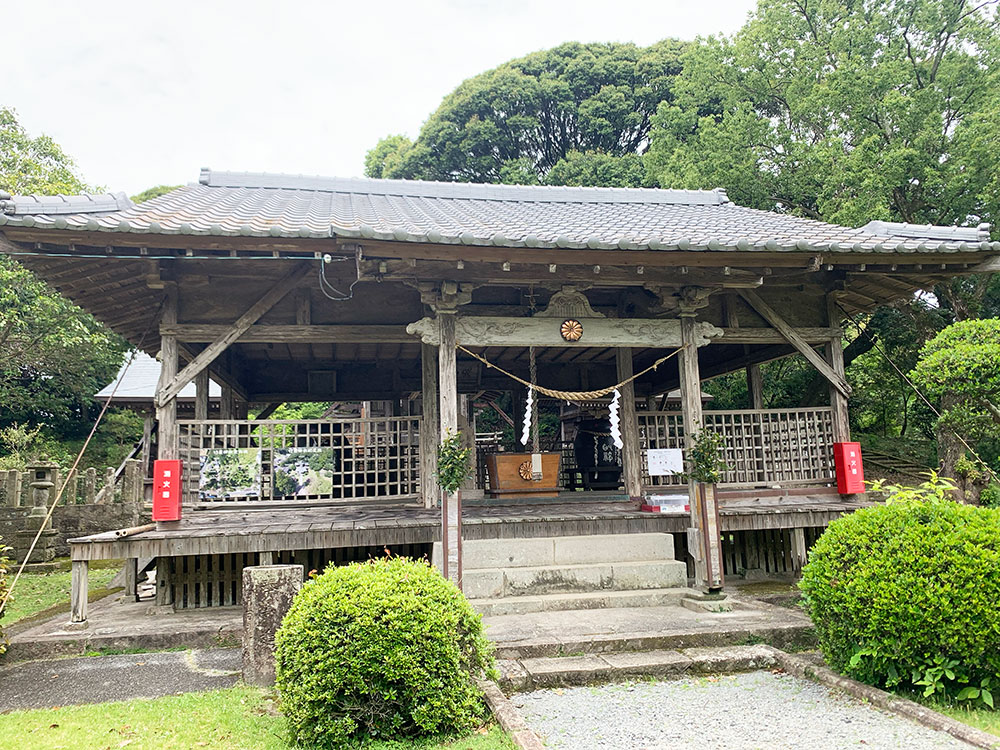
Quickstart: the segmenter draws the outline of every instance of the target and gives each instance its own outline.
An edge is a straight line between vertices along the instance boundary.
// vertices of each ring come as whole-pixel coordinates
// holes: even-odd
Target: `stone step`
[[[768,669],[778,665],[777,649],[767,645],[732,645],[710,648],[665,649],[636,652],[620,652],[512,660],[499,660],[497,665],[501,674],[500,685],[509,692],[520,692],[534,689],[591,684],[618,680],[657,677],[680,677],[687,674],[715,674]]]
[[[473,599],[469,601],[482,616],[518,615],[539,612],[661,606],[670,606],[679,604],[688,590],[684,588],[663,588],[642,590],[544,594],[507,597],[495,599]]]
[[[511,539],[467,540],[463,542],[463,568],[466,572],[479,569],[506,569],[523,567],[564,566],[588,564],[674,560],[675,554],[673,536],[667,532]],[[432,559],[439,568],[442,555],[440,542],[435,542],[432,552]]]
[[[509,568],[503,569],[465,569],[463,575],[463,591],[469,599],[484,599],[560,593],[576,593],[600,591],[625,591],[685,587],[687,580],[686,564],[670,559],[656,561],[626,562]]]

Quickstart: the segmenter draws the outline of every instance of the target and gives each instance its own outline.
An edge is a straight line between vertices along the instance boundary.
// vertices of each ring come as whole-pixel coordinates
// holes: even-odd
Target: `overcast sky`
[[[714,0],[710,3],[685,0],[535,0],[411,0],[367,0],[307,2],[185,0],[141,2],[25,0],[9,3],[2,15],[0,106],[13,106],[30,134],[50,134],[77,162],[86,181],[131,194],[156,184],[195,182],[199,168],[361,176],[365,152],[386,134],[403,133],[415,138],[422,123],[458,83],[509,59],[568,41],[631,41],[643,46],[668,36],[686,39],[738,30],[755,4],[752,0]]]

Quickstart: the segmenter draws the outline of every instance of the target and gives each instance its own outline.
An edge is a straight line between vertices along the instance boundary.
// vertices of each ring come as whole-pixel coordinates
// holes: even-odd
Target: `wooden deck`
[[[235,509],[189,512],[176,526],[118,538],[113,531],[70,540],[72,560],[164,557],[378,546],[389,547],[433,542],[440,539],[440,509],[427,509],[415,504],[370,504],[295,508]],[[632,502],[596,499],[584,502],[560,498],[556,503],[465,505],[463,516],[464,539],[507,538],[653,532],[682,533],[690,525],[687,514],[660,514],[641,512]],[[774,495],[759,493],[733,493],[722,500],[721,519],[723,532],[825,527],[831,520],[869,504],[833,494]]]

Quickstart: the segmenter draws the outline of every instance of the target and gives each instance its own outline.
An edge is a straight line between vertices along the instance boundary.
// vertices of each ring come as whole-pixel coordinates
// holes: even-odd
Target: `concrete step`
[[[567,566],[588,564],[675,560],[673,535],[666,533],[636,533],[632,534],[574,536],[516,539],[498,539],[468,540],[463,542],[463,568],[466,572],[479,569],[495,570],[525,567],[534,568],[545,566]],[[442,556],[440,541],[433,545],[432,558],[439,569]]]
[[[491,599],[517,596],[608,591],[627,591],[684,587],[687,580],[686,565],[671,558],[657,561],[625,562],[528,567],[517,567],[502,569],[464,569],[463,590],[469,599]]]
[[[663,588],[629,591],[603,591],[516,596],[493,599],[473,599],[469,601],[482,616],[518,615],[539,612],[661,606],[674,606],[680,603],[688,589],[682,588]]]
[[[699,647],[676,650],[665,649],[636,652],[620,652],[512,660],[499,660],[498,667],[501,674],[500,685],[508,691],[517,692],[543,688],[592,684],[627,679],[658,677],[664,678],[679,677],[689,674],[715,674],[766,669],[778,666],[778,650],[768,645],[732,645],[710,648]]]

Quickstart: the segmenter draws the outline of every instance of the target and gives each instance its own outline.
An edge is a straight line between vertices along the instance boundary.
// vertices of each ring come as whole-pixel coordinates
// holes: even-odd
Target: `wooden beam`
[[[723,336],[713,340],[712,344],[743,344],[750,345],[779,344],[787,341],[783,334],[774,328],[750,328],[731,325],[722,329],[724,332]],[[794,329],[801,339],[811,344],[824,344],[834,337],[842,336],[842,329],[838,327],[801,327]]]
[[[175,376],[158,396],[158,403],[164,403],[175,396],[202,370],[231,345],[259,319],[296,286],[313,268],[311,263],[302,263],[293,268],[240,317],[225,333],[202,350],[184,369]]]
[[[739,290],[739,293],[748,304],[780,333],[800,353],[841,393],[846,397],[850,396],[851,388],[844,377],[836,372],[824,358],[790,325],[772,308],[764,302],[756,292],[749,290]]]
[[[968,272],[973,273],[991,273],[1000,272],[1000,256],[995,256],[968,269]]]
[[[258,413],[254,419],[254,421],[259,421],[268,419],[284,402],[279,401],[277,402],[272,402],[268,404]]]
[[[220,361],[216,360],[206,368],[214,379],[221,384],[226,384],[241,398],[249,400],[247,390],[233,373]],[[192,349],[183,342],[179,342],[178,347],[179,353],[186,361],[190,362],[196,357],[199,352]],[[169,329],[172,326],[165,326]]]
[[[603,250],[548,248],[502,248],[486,245],[465,245],[344,238],[300,238],[89,232],[5,226],[0,233],[0,250],[13,254],[34,250],[34,243],[39,242],[61,247],[78,244],[80,254],[89,253],[91,248],[112,248],[110,259],[119,248],[126,248],[132,261],[138,247],[161,248],[178,253],[177,257],[182,260],[185,250],[214,252],[227,255],[232,252],[256,254],[262,261],[273,262],[272,253],[279,252],[314,258],[323,253],[348,254],[341,244],[361,245],[365,258],[390,258],[495,262],[499,256],[512,263],[565,264],[570,253],[575,264],[601,265],[613,260],[615,264],[633,266],[740,267],[751,253],[756,265],[778,268],[809,268],[817,251],[755,251],[723,250],[710,252],[671,250]],[[985,256],[995,256],[994,251],[971,250],[964,253],[822,253],[824,264],[856,266],[862,264],[886,264],[888,258],[900,265],[982,263]]]
[[[236,339],[240,343],[293,343],[316,344],[341,343],[419,343],[419,338],[406,332],[406,325],[281,325],[257,324],[251,326]],[[176,336],[180,342],[205,343],[216,341],[232,328],[223,324],[178,324],[161,328],[161,332]],[[828,340],[831,334],[827,333],[824,340]]]

